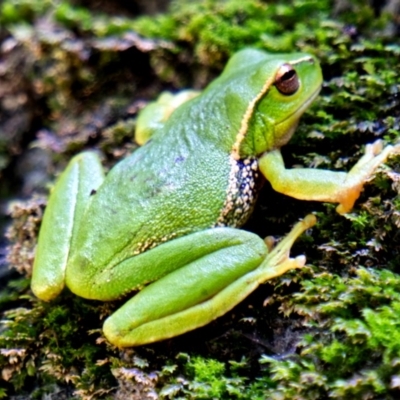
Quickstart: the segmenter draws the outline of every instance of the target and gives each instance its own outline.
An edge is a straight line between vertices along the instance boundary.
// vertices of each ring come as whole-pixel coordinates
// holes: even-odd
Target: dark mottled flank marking
[[[215,226],[223,226],[238,227],[244,224],[252,212],[254,207],[261,184],[261,178],[259,173],[258,162],[257,158],[248,158],[241,160],[236,160],[231,157],[231,169],[225,203]]]

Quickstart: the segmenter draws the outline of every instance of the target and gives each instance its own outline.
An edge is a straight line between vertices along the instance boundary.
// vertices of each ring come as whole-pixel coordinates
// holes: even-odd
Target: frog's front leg
[[[352,169],[347,173],[313,169],[285,169],[284,163],[281,154],[279,150],[274,150],[264,155],[260,160],[260,170],[276,191],[298,199],[320,201],[338,203],[337,212],[343,214],[350,211],[361,192],[365,183],[371,176],[375,170],[380,164],[384,163],[387,158],[397,147],[389,146],[382,148],[382,144],[379,140],[372,144],[368,144],[364,155]]]
[[[85,152],[73,158],[64,172],[60,175],[49,199],[43,219],[40,231],[33,269],[31,288],[36,296],[47,301],[53,299],[62,291],[65,281],[65,272],[74,238],[90,199],[92,193],[100,186],[104,179],[104,173],[99,159],[95,153]]]
[[[107,319],[104,325],[104,334],[110,342],[120,347],[135,346],[154,342],[175,336],[204,325],[227,312],[240,302],[262,283],[282,274],[291,269],[303,266],[305,262],[305,257],[289,258],[290,248],[299,235],[315,223],[315,217],[310,215],[296,225],[290,233],[269,253],[265,244],[261,238],[251,233],[231,228],[218,228],[200,232],[165,243],[140,256],[146,257],[149,268],[155,263],[160,263],[159,258],[164,252],[168,260],[177,258],[182,260],[182,242],[187,249],[186,253],[190,260],[177,269],[146,287]],[[128,274],[130,266],[126,264],[124,274]],[[197,253],[197,258],[193,260],[192,253]]]

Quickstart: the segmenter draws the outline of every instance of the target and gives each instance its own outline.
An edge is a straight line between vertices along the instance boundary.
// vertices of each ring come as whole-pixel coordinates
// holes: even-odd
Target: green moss
[[[134,29],[146,36],[157,38],[166,38],[176,43],[183,49],[191,47],[195,56],[204,64],[215,64],[225,60],[227,56],[245,46],[261,47],[275,52],[284,51],[293,51],[296,42],[304,31],[304,25],[299,22],[307,15],[311,24],[309,33],[317,20],[312,17],[327,13],[329,6],[329,1],[313,2],[281,2],[266,4],[253,0],[234,0],[232,1],[210,1],[200,2],[176,1],[172,3],[170,14],[155,18],[143,17],[135,21],[133,25]],[[303,41],[311,40],[311,36],[302,36]]]
[[[28,0],[5,0],[0,7],[0,24],[4,26],[24,22],[31,22],[37,16],[42,14],[51,8],[52,4],[52,0],[36,0],[32,1]]]
[[[55,392],[55,382],[65,390],[72,385],[83,393],[91,393],[103,385],[110,386],[116,383],[107,363],[101,363],[106,357],[106,350],[105,345],[96,345],[96,335],[89,336],[86,332],[98,327],[98,318],[99,310],[94,306],[81,301],[74,296],[69,295],[49,304],[45,304],[30,296],[24,296],[27,305],[5,312],[2,321],[6,328],[0,332],[0,344],[1,352],[0,361],[3,377],[6,381],[11,392],[22,394],[26,389],[26,385],[35,375],[40,384],[38,389],[33,391],[32,396],[37,396]],[[97,337],[100,333],[96,329]],[[81,335],[82,330],[86,333]]]
[[[299,344],[299,354],[289,356],[290,360],[281,360],[263,356],[262,361],[270,365],[274,374],[272,379],[277,383],[277,387],[266,392],[272,398],[291,399],[295,392],[303,398],[323,398],[329,394],[331,398],[362,398],[370,393],[381,394],[390,399],[399,371],[398,357],[400,353],[398,331],[400,320],[399,308],[400,292],[400,276],[389,271],[363,268],[358,268],[354,277],[341,277],[327,272],[318,274],[313,279],[299,282],[303,290],[284,300],[284,307],[290,309],[304,317],[303,326],[308,326],[308,331]],[[308,374],[313,374],[312,380]]]

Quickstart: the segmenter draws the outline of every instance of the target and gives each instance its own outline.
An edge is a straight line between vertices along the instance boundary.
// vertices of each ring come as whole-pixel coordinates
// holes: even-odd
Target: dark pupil
[[[287,81],[293,78],[295,74],[295,71],[294,70],[290,70],[285,73],[284,74],[280,79],[282,81]]]

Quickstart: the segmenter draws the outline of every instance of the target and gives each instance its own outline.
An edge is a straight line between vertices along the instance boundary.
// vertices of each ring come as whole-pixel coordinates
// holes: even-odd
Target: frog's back
[[[156,139],[150,142],[112,169],[103,184],[93,196],[79,231],[77,240],[81,243],[79,252],[87,260],[97,266],[118,262],[130,256],[141,253],[165,241],[197,231],[215,226],[224,203],[229,173],[229,165],[226,154],[214,148],[209,149],[200,142],[183,139],[180,135],[168,140],[162,139],[162,144]]]

